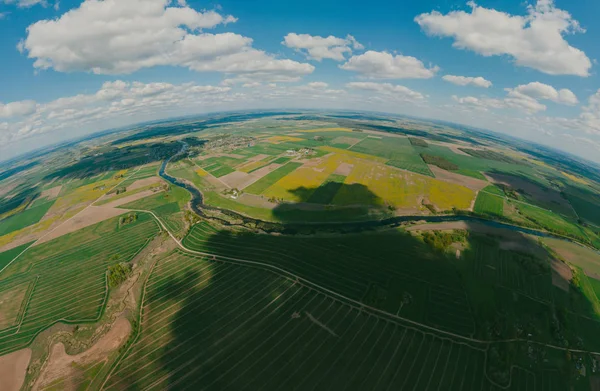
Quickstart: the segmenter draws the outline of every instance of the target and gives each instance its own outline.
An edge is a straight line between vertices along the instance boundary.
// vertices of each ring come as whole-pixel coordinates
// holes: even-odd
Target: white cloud
[[[464,97],[459,97],[453,94],[452,99],[458,103],[470,106],[483,111],[487,111],[489,109],[496,109],[505,108],[506,106],[505,102],[502,100],[491,98],[484,97],[480,98],[470,96]]]
[[[0,118],[9,118],[29,115],[35,112],[37,105],[35,101],[29,100],[21,101],[13,102],[6,104],[2,104],[0,101]]]
[[[86,0],[77,8],[70,10],[57,19],[39,21],[29,26],[27,37],[19,45],[19,49],[35,60],[34,67],[40,69],[52,69],[62,72],[80,71],[101,74],[128,74],[143,68],[158,66],[182,66],[199,72],[212,71],[235,74],[251,74],[266,79],[272,77],[278,81],[298,80],[301,76],[312,73],[314,69],[312,65],[278,58],[252,47],[252,39],[241,35],[228,32],[214,34],[206,33],[201,30],[235,22],[237,18],[222,15],[215,11],[197,11],[187,6],[171,6],[171,0]]]
[[[29,8],[35,5],[40,4],[46,7],[48,4],[46,0],[2,0],[1,2],[5,3],[6,4],[15,4],[17,7],[22,8]]]
[[[453,11],[445,15],[437,11],[419,15],[414,19],[428,35],[454,38],[453,46],[460,49],[468,49],[484,56],[505,55],[512,57],[517,65],[533,68],[545,73],[554,75],[565,74],[583,76],[588,76],[592,63],[583,51],[572,46],[564,39],[564,35],[584,31],[568,12],[555,8],[553,0],[538,0],[535,6],[529,6],[527,16],[513,15],[503,12],[478,6],[473,2],[468,3],[472,8],[471,12]]]
[[[347,87],[356,90],[371,91],[387,95],[392,96],[399,100],[410,101],[421,101],[425,100],[425,96],[420,93],[401,85],[395,85],[388,83],[362,82],[352,82],[347,84]]]
[[[414,57],[399,55],[393,55],[387,52],[368,51],[363,54],[351,57],[346,63],[340,66],[341,69],[357,72],[363,76],[368,78],[379,79],[395,79],[410,78],[425,79],[433,77],[439,69],[437,66],[429,68],[425,67],[423,62]]]
[[[345,38],[340,38],[333,36],[324,37],[318,36],[312,36],[308,34],[303,34],[289,33],[284,38],[283,45],[305,54],[307,58],[319,61],[323,59],[332,59],[337,61],[341,61],[345,60],[345,55],[352,53],[352,49],[359,50],[364,48],[353,36],[349,35]]]
[[[462,86],[472,85],[477,87],[488,88],[492,86],[492,82],[482,77],[470,77],[450,75],[443,75],[442,79],[451,83]]]
[[[567,89],[556,90],[555,88],[549,85],[538,82],[532,82],[525,85],[520,85],[512,89],[507,89],[509,96],[518,97],[524,95],[531,98],[539,100],[549,100],[558,103],[568,105],[574,105],[578,104],[578,100],[575,94],[571,91]]]

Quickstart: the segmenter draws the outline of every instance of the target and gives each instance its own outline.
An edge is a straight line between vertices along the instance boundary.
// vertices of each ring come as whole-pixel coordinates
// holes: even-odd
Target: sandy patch
[[[259,179],[271,172],[282,166],[281,164],[272,163],[253,172],[254,173],[251,174]]]
[[[127,210],[108,207],[106,206],[90,206],[80,213],[56,228],[36,243],[33,245],[38,245],[75,231],[111,218],[127,212]]]
[[[572,271],[569,266],[562,262],[553,258],[552,258],[551,262],[552,270],[552,284],[557,287],[567,292],[569,291],[570,282],[573,276]]]
[[[53,199],[57,198],[62,188],[62,185],[60,185],[44,191],[40,194],[40,198],[45,198],[49,200],[53,200]]]
[[[131,326],[128,320],[124,318],[119,318],[108,332],[95,343],[91,348],[84,352],[73,356],[67,354],[63,343],[58,343],[53,346],[49,357],[33,389],[35,390],[40,389],[56,380],[65,379],[64,385],[66,389],[76,389],[76,383],[77,375],[82,372],[76,368],[98,363],[107,359],[108,354],[117,349],[125,340],[131,332]]]
[[[486,181],[470,177],[455,173],[445,170],[433,165],[428,165],[430,169],[434,174],[436,179],[455,184],[461,185],[475,191],[479,191],[490,184]]]
[[[153,176],[153,177],[144,178],[144,179],[137,180],[127,187],[127,190],[130,191],[134,190],[148,186],[155,184],[159,185],[163,182],[161,178],[157,176]]]
[[[113,201],[102,205],[102,207],[113,208],[147,197],[159,193],[156,191],[150,190],[146,190],[121,198],[117,199]]]
[[[341,163],[336,169],[334,172],[334,174],[336,174],[346,176],[350,175],[351,172],[354,167],[354,165],[347,163]]]
[[[255,182],[258,178],[252,174],[245,173],[240,171],[235,171],[231,173],[221,177],[219,179],[228,186],[232,188],[242,189],[246,187],[251,183]]]
[[[32,353],[31,349],[27,348],[0,357],[0,390],[5,391],[18,391],[22,387]]]

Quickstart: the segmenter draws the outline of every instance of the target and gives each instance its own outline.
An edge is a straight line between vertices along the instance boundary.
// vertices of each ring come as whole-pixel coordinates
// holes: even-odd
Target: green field
[[[0,236],[19,230],[34,224],[40,221],[56,201],[52,200],[25,210],[0,221]]]
[[[106,389],[144,389],[150,387],[184,389],[323,389],[445,389],[501,390],[490,383],[485,374],[487,345],[476,344],[430,332],[425,333],[397,319],[370,309],[357,307],[354,303],[265,270],[233,263],[218,263],[176,251],[157,264],[147,283],[142,316],[142,332],[114,369],[105,385]],[[510,372],[511,389],[522,390],[531,382],[546,384],[545,390],[561,390],[564,384],[554,371],[526,372],[516,366]]]
[[[116,218],[80,230],[32,248],[2,272],[0,283],[0,293],[23,283],[30,283],[30,292],[26,297],[24,316],[20,320],[18,325],[0,330],[0,355],[8,353],[28,346],[36,335],[59,321],[66,323],[92,323],[97,321],[102,313],[108,296],[108,292],[105,272],[110,264],[131,260],[159,231],[157,223],[147,214],[141,214],[135,222],[120,227]]]
[[[263,177],[245,189],[246,192],[253,194],[260,194],[263,192],[282,178],[295,170],[302,165],[302,163],[290,162],[283,166],[276,169]]]
[[[468,334],[474,331],[473,321],[456,268],[444,261],[446,257],[437,255],[426,245],[415,240],[409,235],[393,230],[375,234],[345,235],[338,237],[306,237],[258,235],[247,233],[234,235],[224,231],[218,231],[206,224],[197,224],[183,242],[185,246],[194,250],[253,260],[281,267],[324,287],[331,289],[355,300],[363,300],[376,290],[384,293],[382,300],[371,301],[371,305],[394,314],[400,309],[403,290],[410,291],[414,299],[413,304],[404,308],[403,313],[412,319],[429,323],[445,329]],[[447,316],[447,311],[452,311],[453,317]]]
[[[388,165],[425,175],[433,176],[427,165],[423,161],[410,142],[407,138],[385,137],[380,139],[370,138],[365,139],[351,148],[352,151],[368,154],[389,159]]]
[[[503,215],[504,198],[500,196],[488,193],[486,189],[491,188],[496,188],[493,186],[489,186],[484,189],[480,191],[477,197],[474,207],[474,212],[482,214],[499,216]]]
[[[0,271],[18,255],[24,250],[32,244],[34,242],[30,242],[30,243],[25,244],[6,251],[0,253]]]

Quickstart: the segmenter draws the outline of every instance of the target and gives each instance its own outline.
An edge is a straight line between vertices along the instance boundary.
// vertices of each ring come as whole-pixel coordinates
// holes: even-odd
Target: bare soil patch
[[[40,194],[40,198],[45,198],[49,200],[53,200],[53,199],[57,198],[62,188],[62,185],[60,185],[44,191]]]
[[[52,231],[34,245],[38,245],[83,228],[111,218],[127,212],[127,209],[120,209],[103,206],[90,206]]]
[[[27,348],[0,357],[0,390],[5,391],[18,391],[22,387],[30,360],[32,353],[31,349]]]
[[[569,267],[569,266],[559,260],[552,258],[551,262],[552,272],[552,284],[557,287],[567,292],[569,291],[570,282],[573,276],[572,270]]]
[[[156,176],[152,177],[145,178],[143,179],[137,180],[127,187],[128,192],[129,191],[134,190],[148,186],[155,184],[159,185],[163,182],[161,178]]]
[[[238,198],[238,202],[250,206],[258,207],[266,209],[272,209],[276,208],[279,204],[270,202],[265,198],[261,196],[245,193],[244,193]]]
[[[265,154],[264,154],[261,154],[254,156],[247,159],[247,162],[253,162],[260,161],[270,156]],[[244,158],[243,156],[242,158]]]
[[[102,205],[101,207],[108,208],[113,208],[147,197],[159,193],[151,190],[146,190],[121,198],[117,199],[113,201]]]
[[[461,185],[475,191],[479,191],[490,184],[486,181],[470,177],[455,173],[445,170],[433,165],[427,165],[434,174],[436,179],[455,184]]]
[[[464,145],[451,143],[443,142],[429,142],[429,139],[427,142],[433,145],[437,145],[442,146],[449,148],[453,152],[459,155],[468,156],[472,156],[464,152],[459,149],[460,148],[478,149],[477,147],[470,145]]]
[[[119,318],[113,325],[110,330],[85,352],[73,356],[66,354],[64,343],[57,343],[52,347],[49,358],[44,366],[36,383],[33,388],[35,390],[40,389],[53,382],[60,379],[65,379],[65,389],[75,389],[77,384],[73,384],[78,374],[81,370],[76,368],[84,367],[93,364],[99,363],[107,359],[109,354],[118,348],[126,339],[131,331],[131,326],[128,320],[124,318]]]
[[[534,183],[516,176],[494,173],[484,173],[484,176],[491,182],[508,186],[516,190],[521,190],[528,194],[534,198],[543,202],[560,204],[561,205],[566,203],[566,202],[557,191],[539,186]]]
[[[354,165],[347,163],[341,163],[336,169],[334,173],[340,175],[348,176],[351,172],[354,167]]]
[[[0,197],[3,196],[11,191],[15,188],[21,183],[17,181],[9,184],[3,185],[0,188]]]
[[[220,180],[230,187],[240,189],[244,188],[257,180],[257,176],[243,172],[235,171],[231,173],[221,177]]]
[[[252,175],[259,179],[280,167],[281,167],[281,164],[272,163],[253,172]]]

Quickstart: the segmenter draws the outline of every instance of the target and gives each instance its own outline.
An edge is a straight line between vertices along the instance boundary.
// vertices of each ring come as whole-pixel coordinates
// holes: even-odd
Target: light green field
[[[474,212],[489,215],[502,216],[503,214],[504,199],[500,196],[488,193],[486,188],[480,191],[476,200],[474,207]],[[487,186],[493,188],[495,187],[489,186]]]

